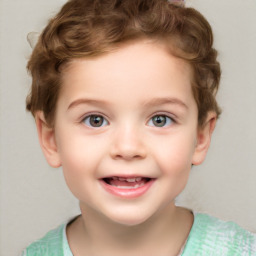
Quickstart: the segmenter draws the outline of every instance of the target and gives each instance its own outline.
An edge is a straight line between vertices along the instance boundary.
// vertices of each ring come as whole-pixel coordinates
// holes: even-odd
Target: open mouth
[[[113,176],[114,177],[111,177],[103,178],[103,181],[107,184],[111,186],[115,187],[119,189],[134,189],[142,187],[152,180],[151,178],[145,177],[129,177],[129,178]]]

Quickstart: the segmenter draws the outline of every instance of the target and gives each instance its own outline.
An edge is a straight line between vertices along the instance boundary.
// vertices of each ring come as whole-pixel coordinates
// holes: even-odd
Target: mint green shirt
[[[183,256],[256,256],[256,234],[251,233],[243,229],[233,222],[225,222],[205,214],[195,213],[194,216],[194,222],[183,251],[180,255]],[[48,232],[43,238],[33,243],[23,251],[22,256],[73,256],[67,241],[66,232],[66,228],[67,224],[63,224],[57,228]]]

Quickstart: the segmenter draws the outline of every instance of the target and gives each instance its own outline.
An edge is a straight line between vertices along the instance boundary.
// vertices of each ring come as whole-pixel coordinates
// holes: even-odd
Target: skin
[[[198,110],[191,88],[192,72],[188,63],[169,54],[164,44],[148,41],[139,41],[124,45],[115,51],[98,57],[75,60],[64,69],[62,90],[58,98],[54,127],[49,127],[46,123],[42,112],[37,112],[36,119],[40,143],[48,163],[54,167],[62,166],[66,182],[70,190],[79,199],[82,215],[68,226],[67,233],[69,244],[74,255],[141,255],[177,255],[186,240],[193,223],[193,216],[190,211],[175,206],[174,200],[183,190],[187,182],[192,164],[197,165],[204,161],[216,120],[216,113],[209,113],[204,127],[197,126]],[[147,192],[136,198],[119,197],[108,192],[101,186],[100,179],[109,176],[140,176],[154,178],[154,182]],[[101,116],[104,121],[101,127],[93,127],[90,122],[91,114]],[[167,122],[162,126],[156,126],[152,118],[156,116],[165,117]]]

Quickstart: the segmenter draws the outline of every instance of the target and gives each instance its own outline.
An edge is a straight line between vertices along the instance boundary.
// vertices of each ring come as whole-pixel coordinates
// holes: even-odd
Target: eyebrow
[[[102,100],[98,100],[92,99],[80,98],[82,99],[78,99],[70,103],[67,109],[68,110],[77,106],[81,104],[87,104],[96,105],[103,106],[107,105],[107,102],[106,102]]]
[[[173,104],[181,106],[183,108],[188,109],[188,106],[181,100],[177,98],[166,97],[160,98],[154,98],[144,103],[143,105],[147,107],[162,105],[169,104]]]
[[[148,108],[149,107],[168,104],[173,104],[181,106],[183,108],[188,109],[188,106],[181,100],[177,98],[163,97],[160,98],[156,98],[150,99],[150,100],[143,103],[142,105]],[[77,106],[81,104],[88,104],[101,106],[105,106],[108,104],[107,102],[103,100],[99,100],[82,98],[80,99],[78,99],[70,103],[67,109],[68,110]]]

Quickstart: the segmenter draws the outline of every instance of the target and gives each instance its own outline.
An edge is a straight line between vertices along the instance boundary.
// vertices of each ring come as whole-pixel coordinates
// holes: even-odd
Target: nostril
[[[143,155],[137,155],[139,154],[135,155],[133,154],[129,154],[125,153],[127,154],[119,154],[114,156],[115,159],[120,159],[129,160],[140,159],[144,158]]]
[[[122,134],[118,134],[115,136],[117,136],[113,141],[110,151],[111,157],[115,159],[131,160],[144,158],[146,155],[146,150],[142,140],[143,139],[139,137],[141,136],[136,135],[135,136],[136,132],[132,132],[130,129],[130,131],[122,132]]]

